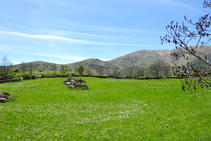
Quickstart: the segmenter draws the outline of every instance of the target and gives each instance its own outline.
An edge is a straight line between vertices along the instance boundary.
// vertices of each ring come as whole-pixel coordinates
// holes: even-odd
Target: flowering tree
[[[169,43],[174,43],[177,50],[177,51],[171,54],[174,57],[178,60],[179,59],[183,59],[187,60],[188,64],[179,66],[175,64],[173,68],[174,72],[178,73],[180,76],[184,76],[185,79],[180,80],[183,82],[182,88],[185,92],[185,89],[189,90],[193,92],[195,89],[195,92],[198,87],[200,87],[204,90],[208,90],[211,86],[211,78],[209,74],[207,73],[211,70],[209,69],[211,65],[208,60],[209,59],[207,55],[202,55],[198,53],[199,51],[200,50],[206,47],[210,47],[211,37],[210,39],[211,31],[211,16],[210,16],[208,11],[204,11],[205,15],[201,16],[197,22],[193,22],[192,20],[185,17],[184,16],[185,20],[181,25],[177,22],[176,23],[172,21],[166,28],[168,33],[163,37],[161,37],[161,43],[163,44],[164,42]],[[195,67],[189,62],[193,59],[201,62],[201,66],[195,66]],[[205,0],[203,4],[204,8],[211,8],[211,0],[207,1]],[[189,25],[187,26],[185,25],[185,21]],[[191,47],[190,44],[195,44]]]

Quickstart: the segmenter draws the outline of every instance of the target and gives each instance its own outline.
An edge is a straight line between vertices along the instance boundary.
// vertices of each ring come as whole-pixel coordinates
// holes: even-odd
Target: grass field
[[[211,98],[210,93],[204,93],[193,94],[181,91],[181,84],[179,80],[164,79],[160,80],[124,80],[110,79],[88,78],[83,78],[87,83],[91,90],[71,90],[61,83],[67,78],[42,78],[44,79],[30,80],[20,82],[0,84],[0,91],[8,92],[13,96],[13,101],[5,103],[0,103],[0,120],[1,126],[0,128],[1,140],[181,140],[211,140]]]

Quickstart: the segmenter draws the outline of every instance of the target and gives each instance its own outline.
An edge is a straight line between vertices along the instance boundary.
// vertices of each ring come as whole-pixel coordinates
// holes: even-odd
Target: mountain
[[[88,59],[78,62],[74,63],[66,64],[67,67],[72,69],[73,72],[74,68],[79,66],[79,64],[83,65],[84,67],[85,70],[87,66],[88,67],[92,69],[97,70],[95,69],[99,66],[103,66],[101,67],[106,68],[108,67],[108,63],[105,61],[103,61],[99,59]]]
[[[113,65],[117,65],[120,69],[124,69],[130,66],[140,66],[141,68],[148,69],[150,65],[156,61],[161,60],[170,65],[173,65],[173,60],[170,54],[171,52],[171,50],[141,50],[139,51],[138,51],[125,55],[109,61],[109,65],[110,63],[113,67]]]
[[[36,69],[38,69],[39,66],[42,65],[43,70],[47,70],[46,69],[50,70],[55,63],[46,62],[42,61],[34,61],[33,63]],[[59,67],[60,69],[60,65],[56,64],[58,69]]]
[[[185,60],[182,58],[178,60],[177,60],[169,54],[176,52],[178,52],[178,50],[174,49],[172,50],[142,50],[131,53],[128,54],[114,59],[109,61],[103,61],[99,59],[88,59],[78,62],[67,64],[66,65],[72,72],[80,64],[81,64],[85,67],[83,68],[89,67],[94,70],[99,66],[106,68],[114,66],[118,66],[123,72],[127,67],[132,66],[137,66],[142,68],[146,70],[149,70],[149,66],[156,61],[161,60],[167,64],[171,66],[173,66],[175,63],[180,65],[182,64],[186,64],[187,62],[187,60]],[[209,59],[210,62],[211,60],[211,46],[207,46],[198,50],[197,49],[197,54],[201,55],[202,58],[205,55],[207,55]],[[38,69],[39,65],[42,65],[43,69],[51,69],[51,67],[54,63],[45,62],[41,61],[36,61],[32,63],[36,64],[35,65],[35,68]],[[200,63],[193,59],[192,62],[194,66],[194,63],[196,64],[195,65]],[[60,67],[61,66],[57,64],[57,68],[59,69]],[[191,55],[190,58],[193,58]]]
[[[43,70],[47,70],[45,69],[51,70],[52,67],[55,63],[40,61],[35,61],[31,63],[35,64],[34,65],[36,70],[38,70],[38,68],[41,64],[43,69]],[[14,65],[14,68],[20,67],[20,64],[16,65]],[[57,68],[60,68],[60,65],[58,64],[56,64]],[[28,64],[27,62],[26,64]]]
[[[142,50],[131,53],[117,58],[109,61],[108,62],[111,66],[115,65],[119,67],[123,70],[129,66],[138,66],[146,70],[149,70],[150,65],[154,63],[156,61],[161,60],[167,64],[171,66],[172,66],[175,64],[180,65],[184,65],[188,63],[186,62],[192,62],[192,64],[196,66],[200,64],[199,61],[195,61],[198,60],[194,57],[190,55],[188,56],[193,60],[188,60],[188,61],[182,58],[181,58],[178,60],[174,59],[176,58],[170,55],[174,53],[175,52],[179,53],[179,50],[175,49],[171,49],[173,50]],[[197,54],[201,56],[203,58],[205,54],[206,55],[208,56],[208,61],[211,62],[211,46],[206,46],[203,48],[197,49]]]
[[[207,55],[209,63],[210,61],[211,63],[211,46],[206,46],[203,48],[197,49],[196,52],[197,50],[196,54],[199,55],[200,55],[201,58],[204,58],[205,55]],[[188,62],[192,62],[193,63],[191,64],[196,66],[197,64],[199,65],[204,63],[200,63],[202,62],[196,59],[196,58],[191,55],[188,56],[190,59]],[[177,61],[175,62],[179,65],[185,64],[187,63],[187,60],[186,60],[182,58],[181,58]],[[176,52],[177,51],[178,53],[178,50],[173,49],[175,50],[172,51]]]

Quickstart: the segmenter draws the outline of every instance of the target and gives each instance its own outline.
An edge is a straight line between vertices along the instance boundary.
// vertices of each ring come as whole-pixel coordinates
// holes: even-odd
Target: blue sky
[[[165,27],[172,21],[178,21],[180,24],[184,19],[184,15],[196,22],[201,15],[203,15],[203,0],[0,0],[0,57],[7,56],[7,58],[15,64],[17,64],[23,61],[28,62],[40,60],[62,64],[75,62],[90,58],[98,58],[105,61],[110,60],[135,51],[142,50],[153,50],[174,49],[174,44],[167,44],[161,45],[160,40],[160,36],[163,36],[167,33]]]

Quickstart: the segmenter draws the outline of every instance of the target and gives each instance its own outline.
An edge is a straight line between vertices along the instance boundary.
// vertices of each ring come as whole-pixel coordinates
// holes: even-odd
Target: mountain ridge
[[[167,64],[171,66],[173,66],[175,64],[179,64],[179,65],[187,63],[187,61],[181,58],[182,59],[176,60],[173,56],[172,58],[171,53],[176,52],[179,50],[174,49],[170,50],[141,50],[130,53],[116,58],[108,61],[104,61],[97,58],[92,58],[83,60],[78,62],[64,64],[70,69],[74,72],[74,68],[78,67],[79,64],[81,64],[85,67],[84,68],[88,67],[96,71],[97,67],[109,68],[107,67],[117,66],[123,71],[128,67],[133,66],[137,66],[146,70],[149,70],[150,65],[154,63],[156,61],[161,60]],[[35,68],[38,69],[39,65],[43,65],[43,69],[51,69],[50,67],[55,63],[40,61],[34,61],[33,63],[35,64]],[[207,54],[209,59],[211,62],[211,46],[207,46],[203,48],[199,50],[198,49],[198,53],[203,56],[203,55]],[[59,64],[55,64],[57,65],[57,67],[58,69],[60,65]]]

